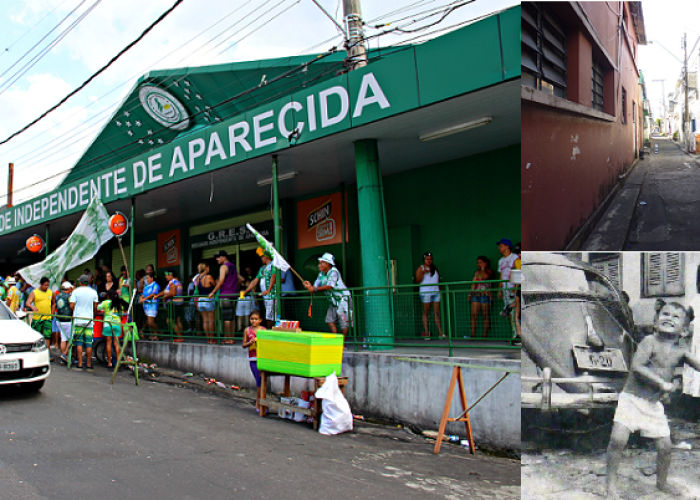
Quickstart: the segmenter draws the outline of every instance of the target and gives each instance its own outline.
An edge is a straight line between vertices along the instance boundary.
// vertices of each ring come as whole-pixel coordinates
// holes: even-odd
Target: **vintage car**
[[[0,386],[18,385],[23,389],[29,391],[39,391],[43,386],[50,373],[50,367],[49,352],[44,338],[16,316],[4,303],[0,302]]]
[[[547,410],[558,408],[593,408],[614,405],[627,376],[634,347],[634,320],[626,296],[617,289],[606,276],[587,263],[561,254],[527,253],[523,256],[522,313],[522,406]]]

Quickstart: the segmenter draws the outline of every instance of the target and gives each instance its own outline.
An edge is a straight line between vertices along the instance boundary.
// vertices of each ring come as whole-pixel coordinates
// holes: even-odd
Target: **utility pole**
[[[687,43],[687,35],[688,34],[684,33],[684,38],[683,42],[684,50],[684,74],[685,96],[684,124],[685,146],[686,153],[688,153],[690,148],[690,140],[689,133],[690,135],[689,114],[689,102],[688,75],[688,66]]]
[[[7,204],[7,208],[11,208],[13,205],[13,190],[14,168],[14,163],[9,163],[8,178],[8,187]]]
[[[346,26],[347,40],[346,39],[348,58],[348,67],[350,71],[363,67],[367,65],[367,56],[364,41],[363,27],[360,0],[343,0],[344,14],[344,21]]]

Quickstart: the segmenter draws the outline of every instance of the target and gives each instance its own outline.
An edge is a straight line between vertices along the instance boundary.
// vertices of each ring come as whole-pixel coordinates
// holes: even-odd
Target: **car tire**
[[[93,343],[93,354],[97,359],[97,360],[103,364],[107,364],[106,353],[106,344],[103,338],[98,340]]]
[[[24,383],[20,386],[22,390],[28,393],[31,393],[40,391],[44,385],[45,381],[46,380],[40,380],[42,381],[30,382]]]

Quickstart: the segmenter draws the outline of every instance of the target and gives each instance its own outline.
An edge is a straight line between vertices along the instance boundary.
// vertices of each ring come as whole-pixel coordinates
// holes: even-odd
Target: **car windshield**
[[[523,291],[527,293],[542,294],[556,293],[557,295],[588,296],[604,301],[615,301],[619,300],[615,291],[603,278],[596,274],[585,270],[560,266],[530,264],[523,267]]]

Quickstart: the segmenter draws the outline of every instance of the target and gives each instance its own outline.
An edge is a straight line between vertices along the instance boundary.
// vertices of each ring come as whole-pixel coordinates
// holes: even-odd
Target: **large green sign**
[[[516,34],[520,13],[517,7],[424,44],[393,53],[359,70],[341,75],[235,117],[182,136],[169,143],[64,186],[52,192],[0,212],[0,236],[84,210],[95,194],[105,203],[126,198],[155,188],[250,159],[356,127],[519,76],[519,39]],[[176,128],[187,117],[184,109],[168,92],[160,91],[152,84],[145,84],[140,91],[141,102],[148,107],[147,111],[161,122]],[[467,45],[487,40],[491,51],[465,51]],[[501,35],[501,24],[514,33]],[[492,47],[500,44],[501,52]]]
[[[416,107],[418,102],[414,67],[411,63],[406,81],[413,83],[400,89],[390,82],[390,72],[380,67],[375,70],[342,75],[321,85],[309,88],[226,121],[213,125],[95,174],[28,202],[0,212],[0,235],[51,220],[84,209],[96,194],[104,203],[128,197],[171,183],[289,147],[291,142],[303,143],[353,127],[353,120],[359,124],[366,123],[365,116],[371,114],[374,120]],[[395,74],[406,74],[406,69],[393,65]],[[403,57],[394,62],[408,63],[407,58]]]

